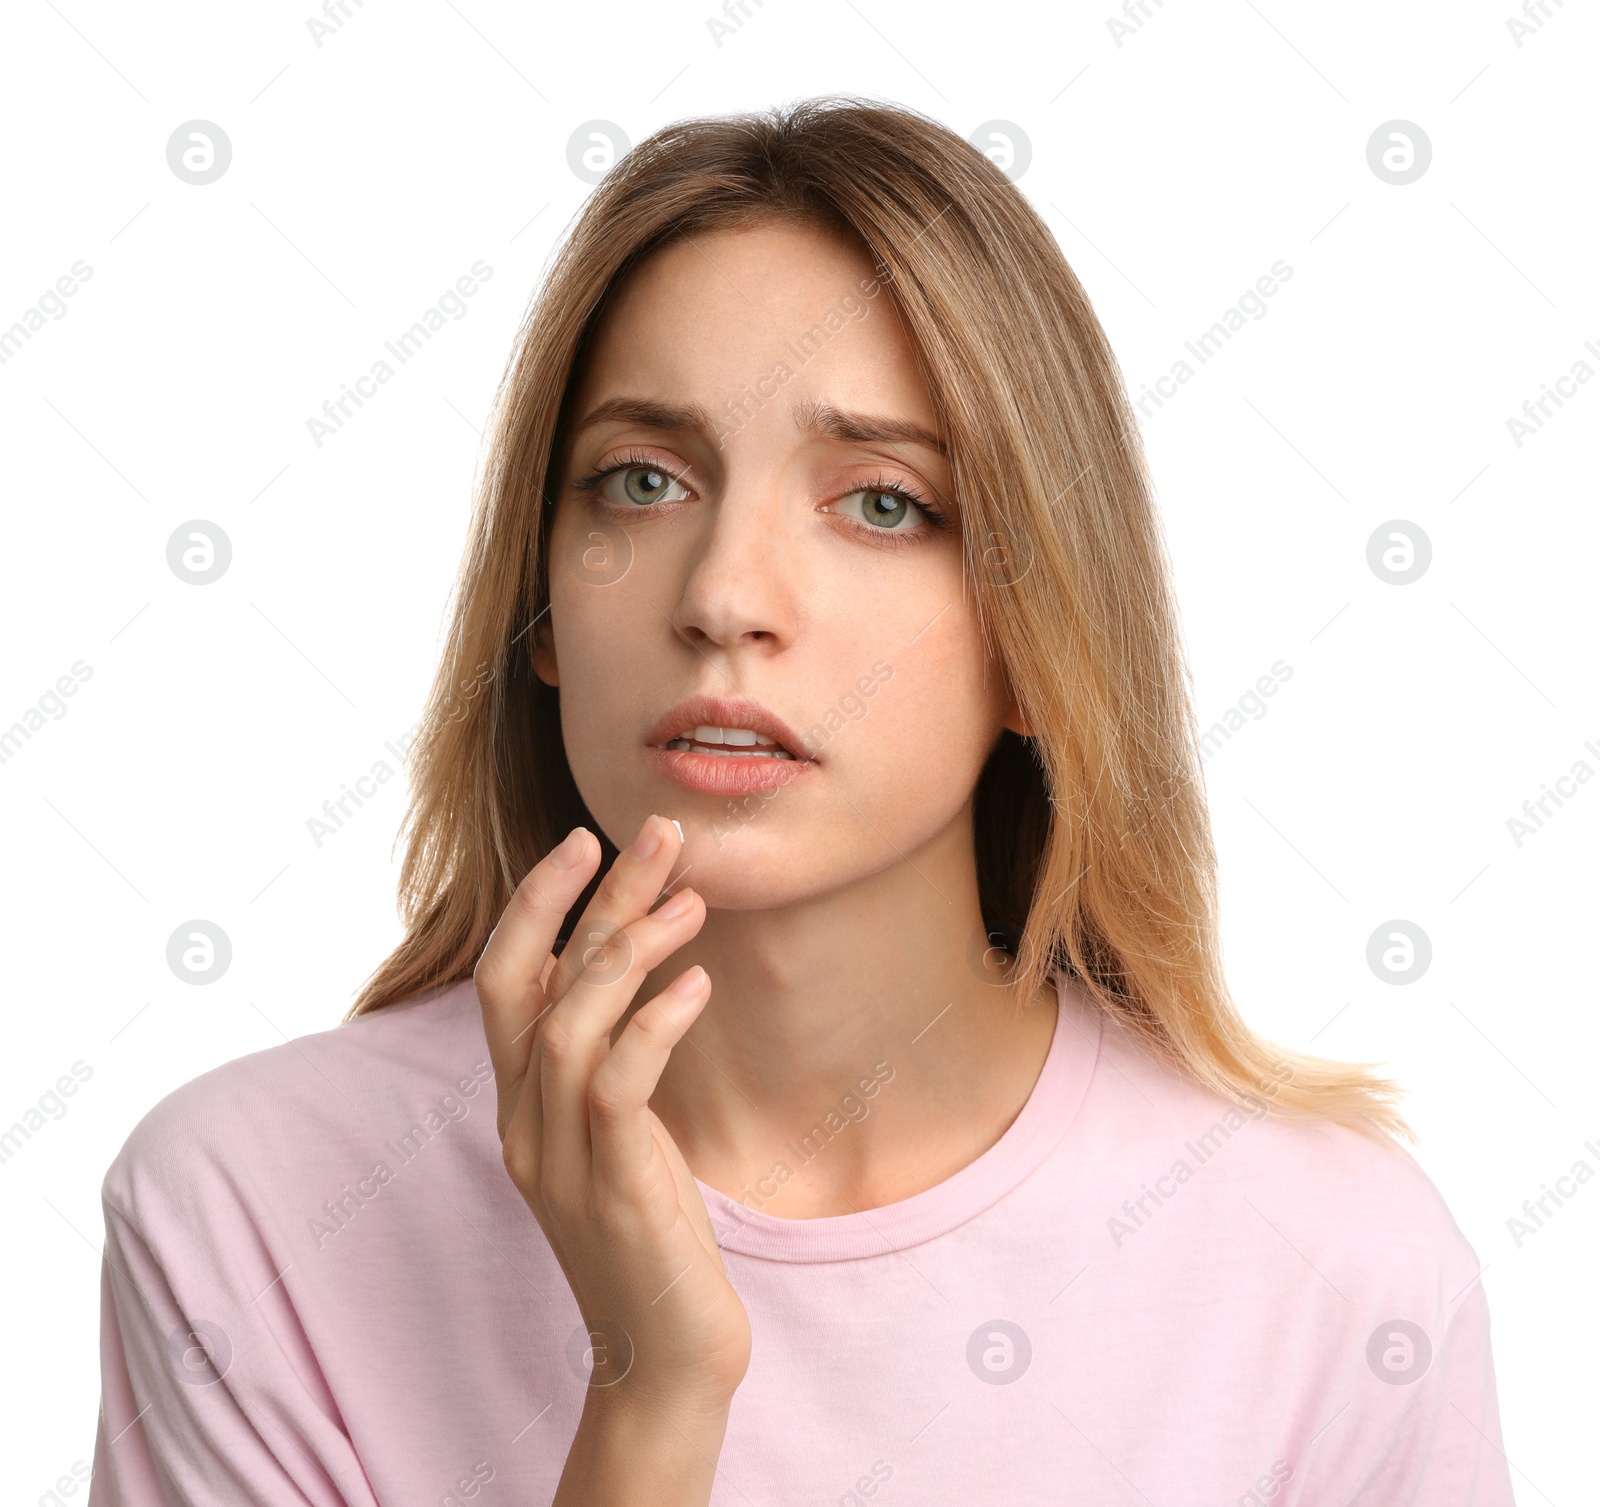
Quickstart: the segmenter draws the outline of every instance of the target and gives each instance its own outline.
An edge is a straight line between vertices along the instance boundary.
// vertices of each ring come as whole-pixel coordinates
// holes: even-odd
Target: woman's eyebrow
[[[948,459],[948,448],[935,434],[914,422],[843,410],[820,400],[807,400],[791,406],[796,427],[806,432],[845,442],[868,443],[902,441],[921,445]],[[608,421],[623,421],[666,432],[713,432],[715,427],[710,411],[698,403],[676,403],[632,397],[614,397],[600,403],[572,429],[574,437],[589,427]]]
[[[802,430],[843,441],[868,443],[900,440],[917,444],[933,450],[948,459],[947,447],[936,435],[912,421],[886,418],[841,410],[824,401],[809,400],[795,404],[792,411],[797,426]]]

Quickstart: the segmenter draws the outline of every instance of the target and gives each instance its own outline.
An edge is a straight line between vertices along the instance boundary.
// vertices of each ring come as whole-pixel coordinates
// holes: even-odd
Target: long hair
[[[1018,998],[1028,1001],[1058,968],[1166,1062],[1234,1102],[1342,1123],[1383,1142],[1414,1135],[1394,1107],[1398,1087],[1361,1066],[1295,1053],[1257,1037],[1232,1005],[1221,965],[1215,859],[1176,600],[1136,423],[1117,363],[1083,289],[1039,215],[991,159],[943,125],[909,108],[854,96],[827,96],[761,112],[669,124],[628,153],[591,194],[530,304],[500,386],[441,663],[409,759],[412,784],[399,889],[404,938],[365,983],[346,1019],[467,978],[521,876],[578,823],[600,836],[602,865],[566,920],[570,930],[617,853],[582,802],[561,742],[558,692],[533,674],[528,637],[548,606],[547,533],[564,451],[568,397],[613,288],[667,240],[775,219],[827,228],[864,248],[910,337],[946,439],[980,629],[1004,664],[1029,734],[1002,731],[974,792],[974,835],[981,908],[989,942],[1011,955]]]

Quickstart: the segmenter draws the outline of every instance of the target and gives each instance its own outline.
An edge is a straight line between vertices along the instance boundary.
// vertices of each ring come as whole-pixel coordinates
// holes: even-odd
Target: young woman
[[[1231,1006],[1219,964],[1214,869],[1175,607],[1133,416],[1104,334],[1055,242],[1016,188],[978,150],[914,111],[848,98],[666,128],[633,151],[595,191],[532,308],[507,377],[445,658],[414,755],[404,937],[338,1028],[230,1063],[166,1097],[136,1128],[105,1179],[104,1377],[93,1503],[361,1504],[1190,1503],[1510,1504],[1479,1264],[1430,1181],[1403,1147],[1391,1083],[1258,1040]]]

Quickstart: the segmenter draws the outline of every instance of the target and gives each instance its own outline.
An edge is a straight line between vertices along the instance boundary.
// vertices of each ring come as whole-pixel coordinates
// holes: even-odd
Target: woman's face
[[[866,254],[814,228],[774,223],[703,234],[656,251],[617,292],[576,391],[570,449],[554,501],[548,565],[552,608],[536,637],[535,668],[559,688],[564,746],[581,795],[613,844],[625,846],[651,812],[677,819],[685,831],[684,878],[714,908],[768,908],[822,895],[916,855],[940,837],[965,843],[969,797],[1002,725],[1017,726],[1003,674],[985,655],[964,574],[960,527],[932,404],[889,296]]]

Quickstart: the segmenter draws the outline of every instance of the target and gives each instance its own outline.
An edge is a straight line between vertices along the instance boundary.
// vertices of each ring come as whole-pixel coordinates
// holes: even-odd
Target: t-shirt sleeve
[[[273,1282],[272,1253],[245,1204],[168,1143],[159,1146],[169,1171],[159,1175],[133,1149],[139,1130],[107,1176],[102,1198],[106,1233],[101,1283],[101,1406],[88,1507],[347,1507],[378,1507],[374,1494],[281,1281]],[[153,1131],[142,1140],[148,1154]]]
[[[1481,1281],[1474,1280],[1456,1305],[1441,1344],[1404,1409],[1375,1468],[1346,1503],[1346,1507],[1514,1507],[1509,1464],[1503,1448],[1490,1339],[1488,1305]],[[1415,1364],[1410,1338],[1399,1334],[1394,1341],[1404,1364]]]

